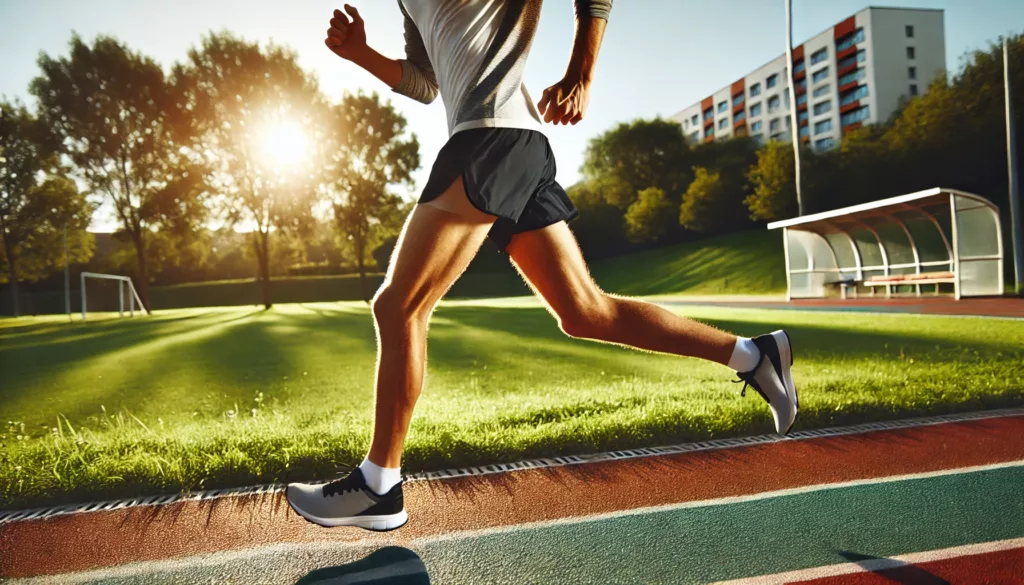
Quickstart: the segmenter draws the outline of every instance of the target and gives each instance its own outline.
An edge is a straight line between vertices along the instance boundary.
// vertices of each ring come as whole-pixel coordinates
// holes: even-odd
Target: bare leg
[[[400,236],[385,281],[374,297],[373,310],[378,340],[378,358],[376,374],[375,423],[368,460],[382,467],[396,468],[400,466],[402,451],[414,407],[422,388],[426,365],[427,326],[429,317],[436,304],[466,268],[479,249],[495,218],[474,208],[467,198],[460,178],[443,195],[431,202],[417,205],[410,215]]]
[[[564,332],[570,336],[620,344],[646,350],[700,358],[723,364],[728,363],[737,340],[736,336],[675,314],[654,304],[606,293],[593,281],[574,237],[564,221],[543,229],[515,235],[507,249],[516,267],[537,294],[543,298]]]

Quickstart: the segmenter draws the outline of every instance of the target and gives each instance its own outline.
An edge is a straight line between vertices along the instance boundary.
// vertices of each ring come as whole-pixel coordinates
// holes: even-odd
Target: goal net
[[[117,311],[121,318],[127,309],[129,316],[134,316],[136,308],[142,311],[143,305],[130,277],[125,276],[87,272],[81,272],[81,299],[82,319],[86,321],[88,312],[110,312]]]

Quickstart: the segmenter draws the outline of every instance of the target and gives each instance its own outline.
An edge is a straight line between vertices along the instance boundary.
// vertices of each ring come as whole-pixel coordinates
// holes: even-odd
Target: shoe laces
[[[334,465],[339,471],[345,475],[324,485],[322,489],[324,497],[327,497],[352,491],[357,491],[365,487],[365,480],[362,478],[361,473],[357,475],[358,468],[342,463]]]
[[[744,384],[741,390],[741,397],[745,397],[746,390],[749,385],[757,389],[756,383],[754,378],[756,370],[748,372],[737,372],[738,380],[732,380],[733,383],[742,383]]]

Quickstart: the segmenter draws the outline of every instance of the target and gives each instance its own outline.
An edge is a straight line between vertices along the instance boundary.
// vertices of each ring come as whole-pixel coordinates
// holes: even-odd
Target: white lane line
[[[281,543],[245,549],[219,552],[180,558],[134,562],[107,568],[13,580],[5,583],[30,585],[41,584],[76,584],[104,580],[122,579],[157,573],[185,571],[203,568],[215,568],[232,562],[257,561],[264,557],[275,555],[286,555],[293,557],[309,553],[330,552],[343,552],[361,549],[370,550],[381,546],[379,541],[365,538],[358,541],[326,541],[306,543]]]
[[[873,572],[974,555],[1024,548],[1024,537],[1006,540],[966,545],[937,550],[914,553],[888,558],[872,559],[854,563],[843,563],[768,575],[718,582],[712,585],[775,585],[858,573]]]
[[[504,526],[421,537],[412,541],[412,545],[421,546],[444,542],[553,527],[594,522],[632,516],[669,512],[683,509],[698,508],[735,504],[837,489],[974,473],[1010,468],[1024,467],[1024,459],[1007,462],[934,471],[831,483],[818,484],[745,495],[676,503],[609,512],[591,515],[569,517]]]
[[[442,480],[457,477],[474,477],[525,470],[550,468],[606,461],[653,457],[705,451],[720,450],[786,441],[806,440],[864,434],[879,431],[915,428],[945,424],[1024,416],[1024,407],[1003,409],[864,423],[853,425],[791,432],[785,438],[775,434],[710,440],[669,446],[636,448],[593,454],[559,456],[511,463],[482,465],[476,467],[416,473],[405,478],[406,482]],[[256,495],[270,495],[283,491],[285,486],[282,482],[245,487],[214,489],[185,493],[159,495],[140,498],[100,501],[22,510],[0,511],[0,523],[39,520],[57,516],[106,511],[137,507],[166,505],[174,503]]]

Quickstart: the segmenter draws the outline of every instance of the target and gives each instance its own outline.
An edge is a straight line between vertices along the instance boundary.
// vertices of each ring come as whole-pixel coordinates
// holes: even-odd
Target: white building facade
[[[868,7],[798,46],[793,53],[796,100],[800,140],[816,149],[825,150],[838,145],[843,135],[861,126],[887,120],[897,109],[902,101],[923,93],[935,77],[945,72],[944,14],[942,10]],[[770,139],[789,141],[792,135],[786,56],[781,55],[748,75],[674,115],[692,144],[747,135],[762,143]]]

